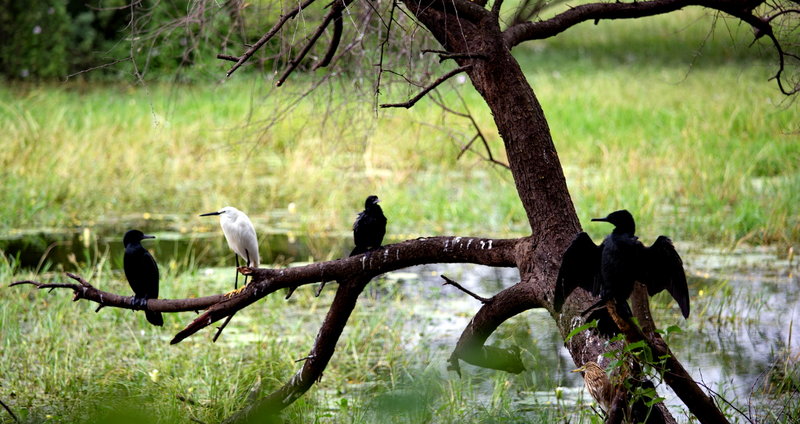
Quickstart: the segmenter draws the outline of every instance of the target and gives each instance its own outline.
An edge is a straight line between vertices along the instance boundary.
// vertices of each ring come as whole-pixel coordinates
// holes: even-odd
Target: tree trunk
[[[585,318],[579,313],[595,301],[585,291],[576,290],[559,315],[553,308],[553,291],[563,252],[581,228],[543,110],[518,63],[505,43],[495,14],[472,26],[464,19],[454,19],[447,11],[421,7],[412,0],[405,0],[407,5],[448,52],[470,54],[479,53],[481,58],[456,59],[460,66],[471,65],[467,71],[473,85],[489,106],[499,133],[503,140],[514,181],[531,228],[531,235],[519,244],[516,259],[522,281],[496,295],[493,302],[485,304],[464,330],[451,358],[451,367],[459,371],[458,360],[464,360],[475,365],[512,372],[522,372],[522,364],[518,353],[482,345],[497,327],[512,316],[534,307],[545,307],[556,322],[563,339],[575,328],[585,323]],[[577,335],[566,344],[576,365],[595,360],[604,352],[606,341],[588,330]],[[652,413],[652,422],[676,423],[663,403],[659,403]]]

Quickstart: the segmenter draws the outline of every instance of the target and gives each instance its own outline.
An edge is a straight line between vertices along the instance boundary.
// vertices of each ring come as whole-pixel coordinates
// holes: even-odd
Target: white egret
[[[210,216],[219,215],[222,229],[229,247],[235,252],[236,264],[238,270],[240,256],[244,259],[248,267],[257,268],[260,260],[256,233],[253,225],[247,215],[234,207],[227,206],[218,211],[202,214],[199,216]],[[235,288],[238,288],[238,271],[237,269],[235,284]]]

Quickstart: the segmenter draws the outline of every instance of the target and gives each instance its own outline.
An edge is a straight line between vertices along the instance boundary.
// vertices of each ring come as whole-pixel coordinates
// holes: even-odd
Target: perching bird
[[[371,195],[366,198],[364,211],[359,213],[353,225],[353,229],[355,248],[351,251],[350,256],[361,254],[380,247],[386,231],[387,220],[381,208],[378,204],[380,200],[375,195]]]
[[[613,387],[608,376],[603,368],[595,362],[590,361],[586,363],[578,369],[573,370],[573,372],[582,372],[586,388],[594,400],[596,401],[603,411],[608,412],[612,401],[613,391]]]
[[[153,239],[155,236],[145,235],[140,230],[128,230],[124,236],[123,241],[125,248],[123,265],[126,278],[134,292],[134,303],[146,309],[147,299],[154,299],[158,297],[159,285],[159,273],[157,265],[153,257],[141,244],[142,239]],[[145,310],[146,319],[153,325],[163,326],[163,318],[160,312]]]
[[[236,266],[238,269],[240,256],[244,259],[248,267],[257,268],[260,260],[256,233],[253,225],[249,218],[245,214],[234,207],[227,206],[216,212],[202,214],[199,216],[209,216],[220,215],[220,224],[229,247],[235,252]],[[238,270],[237,270],[235,282],[235,288],[238,288]]]
[[[611,234],[606,237],[600,246],[596,246],[586,232],[579,233],[565,252],[556,282],[554,305],[556,312],[560,311],[567,296],[577,287],[581,287],[600,297],[600,301],[591,307],[587,311],[604,304],[613,297],[625,312],[630,312],[626,302],[633,290],[635,281],[643,283],[647,287],[650,297],[666,289],[678,303],[684,317],[688,318],[690,307],[688,288],[681,259],[669,238],[662,235],[649,247],[644,246],[635,235],[635,221],[627,209],[613,212],[604,218],[596,218],[591,220],[608,222],[616,226]]]

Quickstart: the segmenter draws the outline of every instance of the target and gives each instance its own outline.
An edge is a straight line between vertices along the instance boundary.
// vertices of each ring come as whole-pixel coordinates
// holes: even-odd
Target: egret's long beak
[[[573,372],[581,372],[585,371],[585,367],[581,367],[573,370],[570,371]]]
[[[220,211],[216,212],[213,212],[201,214],[198,216],[211,216],[218,215],[222,214],[222,212],[218,212]]]
[[[143,235],[142,239],[155,239],[156,237],[152,235]]]

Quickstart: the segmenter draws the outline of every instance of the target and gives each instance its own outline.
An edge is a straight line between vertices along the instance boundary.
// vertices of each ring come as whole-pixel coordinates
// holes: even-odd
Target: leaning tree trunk
[[[553,288],[564,251],[581,228],[543,110],[518,63],[505,43],[496,17],[483,19],[478,25],[470,25],[463,20],[454,20],[448,11],[422,7],[413,0],[405,0],[406,4],[448,52],[460,54],[467,58],[456,59],[460,66],[465,67],[473,85],[489,106],[504,144],[519,197],[525,210],[532,234],[518,245],[517,264],[521,278],[520,282],[499,293],[476,314],[462,334],[450,360],[452,369],[459,371],[458,361],[463,360],[474,365],[512,372],[520,372],[524,369],[518,352],[483,345],[493,331],[510,317],[535,307],[546,308],[556,322],[563,339],[576,327],[586,322],[579,312],[595,301],[584,293],[576,293],[560,314],[553,310]],[[576,365],[595,360],[606,350],[605,342],[592,332],[584,332],[570,339],[567,347]],[[655,422],[676,422],[663,403],[659,403],[653,415]]]
[[[464,334],[460,343],[475,344],[471,337],[480,338],[479,346],[495,328],[485,325],[474,325],[476,321],[495,322],[497,326],[509,317],[532,307],[546,307],[557,321],[562,336],[566,336],[574,325],[573,319],[578,317],[577,308],[566,306],[562,314],[557,314],[552,310],[553,286],[563,252],[581,227],[568,191],[564,175],[543,110],[517,62],[506,45],[496,19],[485,19],[478,25],[471,25],[465,20],[454,20],[448,11],[426,8],[412,0],[406,0],[406,5],[431,32],[447,51],[476,56],[458,60],[460,66],[470,65],[467,71],[472,83],[491,109],[495,123],[503,140],[514,181],[531,228],[531,234],[519,249],[526,250],[525,254],[516,256],[522,260],[517,264],[521,277],[521,282],[508,290],[508,296],[502,292],[477,315],[469,327],[480,328],[482,334]],[[579,337],[568,347],[577,363],[595,359],[601,352],[602,343],[592,343],[593,348],[586,348]],[[588,302],[589,298],[576,293],[574,298]]]

